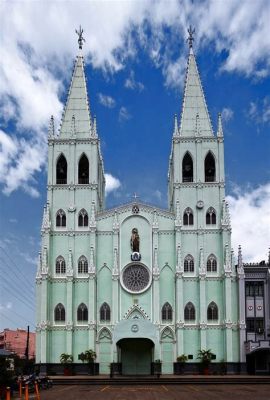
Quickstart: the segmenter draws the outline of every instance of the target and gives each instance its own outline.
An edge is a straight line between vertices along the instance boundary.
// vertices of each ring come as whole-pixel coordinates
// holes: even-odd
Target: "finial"
[[[175,113],[174,118],[174,136],[177,136],[179,134],[178,127],[178,123],[177,116]]]
[[[190,50],[193,46],[194,36],[193,36],[195,32],[195,28],[192,28],[191,25],[190,25],[187,31],[188,31],[189,37],[187,39],[188,45],[189,43],[189,45]]]
[[[81,29],[81,24],[79,30],[80,31],[75,30],[76,34],[77,32],[78,38],[79,49],[82,49],[83,43],[84,41],[85,43],[85,40],[83,36],[82,37],[83,31],[82,27]]]
[[[55,133],[54,120],[54,118],[52,114],[51,116],[49,126],[49,133],[48,131],[49,137],[53,137]]]
[[[136,202],[139,197],[136,193],[135,191],[133,197],[134,198],[134,202]]]
[[[222,120],[222,116],[220,112],[218,115],[218,125],[217,136],[219,137],[223,137],[223,133]]]

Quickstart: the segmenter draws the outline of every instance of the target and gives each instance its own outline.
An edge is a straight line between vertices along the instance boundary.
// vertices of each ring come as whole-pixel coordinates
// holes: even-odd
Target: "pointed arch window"
[[[100,308],[100,321],[110,321],[110,309],[109,305],[105,302],[105,304],[104,302]]]
[[[87,157],[85,154],[81,154],[83,155],[80,158],[78,168],[78,183],[81,184],[89,184],[89,162]]]
[[[206,217],[206,224],[209,225],[215,225],[216,223],[216,212],[214,208],[212,207],[211,207],[207,210]]]
[[[213,321],[218,320],[218,308],[215,302],[211,302],[208,307],[207,312],[207,318],[209,321]]]
[[[59,322],[65,322],[65,306],[64,308],[63,304],[59,303],[60,304],[57,304],[54,310],[54,320]]]
[[[215,256],[215,255],[212,254],[208,257],[207,262],[207,272],[217,272],[217,260]]]
[[[186,256],[184,260],[184,272],[194,272],[194,259],[190,254]]]
[[[66,266],[64,258],[61,256],[59,256],[56,260],[56,268],[55,270],[56,274],[65,274],[66,272]]]
[[[183,158],[182,165],[182,182],[193,182],[193,161],[191,156],[189,152],[187,152]]]
[[[173,313],[172,306],[167,302],[163,305],[162,310],[162,321],[172,321],[172,315]]]
[[[56,169],[56,183],[59,184],[67,184],[67,162],[65,157],[62,153],[58,159]]]
[[[66,216],[65,212],[61,209],[57,211],[56,216],[56,227],[66,227]]]
[[[192,225],[194,224],[194,220],[193,213],[192,209],[188,207],[188,208],[185,209],[183,217],[183,224],[186,225]]]
[[[88,225],[88,214],[85,209],[83,209],[79,212],[78,221],[78,226],[81,227],[87,227]]]
[[[185,321],[194,321],[195,319],[196,314],[195,312],[195,308],[193,304],[194,303],[188,302],[185,307],[184,312],[184,317]]]
[[[88,272],[88,262],[85,256],[81,256],[78,261],[78,274],[87,274]]]
[[[205,182],[215,182],[216,178],[216,177],[215,158],[211,151],[209,151],[206,156],[205,159],[204,167],[205,171]]]
[[[87,322],[88,320],[88,310],[87,306],[83,303],[82,303],[78,306],[77,313],[77,321],[81,321],[82,323],[82,321]]]

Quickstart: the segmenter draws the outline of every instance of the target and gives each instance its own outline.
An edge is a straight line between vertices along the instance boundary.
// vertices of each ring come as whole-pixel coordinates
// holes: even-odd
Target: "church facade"
[[[152,361],[161,360],[163,373],[171,374],[177,357],[185,353],[189,363],[198,363],[198,351],[210,349],[215,356],[213,362],[225,362],[233,371],[240,361],[239,333],[244,325],[239,319],[238,290],[238,275],[231,246],[231,231],[229,209],[225,199],[224,142],[221,119],[219,114],[217,134],[213,131],[191,42],[187,65],[182,111],[179,123],[176,116],[169,162],[168,185],[168,209],[161,209],[136,201],[110,209],[105,208],[105,183],[103,162],[95,119],[91,117],[85,77],[83,55],[77,56],[59,134],[55,134],[53,117],[50,126],[48,140],[48,186],[41,231],[42,243],[36,279],[37,293],[37,315],[36,362],[41,364],[58,363],[62,353],[70,353],[77,364],[79,354],[89,349],[96,352],[101,373],[108,373],[111,362],[121,363],[122,374],[150,374]]]

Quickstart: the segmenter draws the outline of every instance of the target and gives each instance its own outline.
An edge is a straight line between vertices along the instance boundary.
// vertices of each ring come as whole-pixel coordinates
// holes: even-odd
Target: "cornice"
[[[217,137],[215,136],[196,136],[191,137],[185,136],[184,136],[177,135],[173,136],[173,143],[192,143],[209,142],[216,143],[219,141]]]
[[[225,188],[225,182],[176,182],[172,184],[175,189],[188,188],[210,188],[212,187]]]
[[[170,212],[170,211],[153,206],[138,202],[133,202],[118,206],[114,208],[102,211],[97,213],[96,218],[97,221],[110,217],[114,217],[116,211],[119,214],[129,213],[132,214],[132,209],[134,205],[138,205],[140,212],[135,215],[141,216],[142,212],[153,213],[153,211],[156,211],[156,215],[168,218],[174,220],[174,213]]]
[[[50,137],[52,138],[48,138],[48,145],[52,145],[57,144],[57,145],[74,144],[98,144],[100,139],[91,137],[89,138],[79,138],[75,137],[71,138],[66,138]]]
[[[97,183],[83,184],[76,184],[70,183],[72,184],[62,184],[64,185],[58,184],[49,184],[47,185],[47,189],[48,191],[57,190],[73,190],[77,189],[84,190],[97,190],[98,186],[98,184]]]

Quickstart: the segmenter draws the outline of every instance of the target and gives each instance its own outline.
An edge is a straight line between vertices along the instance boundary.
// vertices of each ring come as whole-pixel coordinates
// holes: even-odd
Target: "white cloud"
[[[9,222],[14,224],[18,223],[18,220],[15,218],[11,218],[10,217]]]
[[[106,183],[105,186],[105,190],[106,194],[108,194],[112,192],[117,190],[121,185],[121,183],[118,178],[116,178],[110,174],[109,173],[105,173],[105,179]]]
[[[244,190],[236,188],[233,194],[227,197],[229,203],[232,223],[232,242],[234,250],[237,250],[238,245],[242,245],[244,262],[258,262],[267,259],[268,250],[270,243],[270,183],[269,183],[256,188],[258,189]]]
[[[222,118],[224,122],[227,122],[233,118],[234,114],[233,110],[228,107],[224,107],[226,108],[223,108],[222,113],[221,111]]]
[[[131,70],[129,77],[130,78],[127,78],[124,84],[125,88],[133,90],[137,90],[140,91],[140,92],[144,90],[144,86],[143,83],[135,80],[135,75],[133,70]]]
[[[3,311],[12,309],[12,304],[11,302],[7,302],[5,303],[0,303],[0,311]]]
[[[16,131],[3,128],[5,137],[1,136],[2,146],[0,161],[5,170],[0,170],[0,180],[7,195],[19,187],[36,197],[38,193],[35,187],[35,174],[44,167],[46,160],[46,126],[51,114],[55,114],[57,126],[62,109],[61,97],[63,93],[63,82],[70,77],[72,61],[77,51],[77,46],[74,30],[81,24],[84,29],[86,41],[83,51],[87,62],[91,62],[93,66],[114,73],[124,68],[127,60],[136,58],[138,47],[142,49],[163,73],[165,85],[178,88],[182,85],[186,61],[187,48],[185,41],[187,35],[186,28],[191,22],[196,28],[195,51],[199,52],[202,46],[208,46],[212,42],[218,52],[225,51],[226,56],[223,67],[226,71],[235,71],[262,79],[270,75],[270,37],[269,33],[270,5],[269,0],[244,1],[234,0],[226,1],[206,0],[202,2],[188,0],[154,1],[123,1],[91,2],[65,1],[49,2],[42,0],[35,2],[25,0],[18,2],[2,2],[0,11],[1,25],[0,35],[1,45],[0,74],[0,113],[3,126],[8,127],[11,122]],[[266,104],[261,120],[269,123],[270,115],[269,108]],[[132,75],[126,83],[129,88],[137,84],[137,89],[141,90],[140,82],[132,81]],[[131,116],[122,108],[122,120]],[[36,153],[40,156],[34,159]]]
[[[119,111],[119,121],[121,122],[126,121],[132,118],[131,114],[128,111],[126,107],[122,106]]]
[[[103,105],[105,107],[110,108],[114,108],[116,103],[114,99],[110,96],[105,95],[101,93],[98,94],[99,103]]]
[[[259,124],[263,124],[268,123],[270,122],[270,97],[268,96],[264,98],[265,99],[250,102],[250,106],[248,112],[249,118]]]

